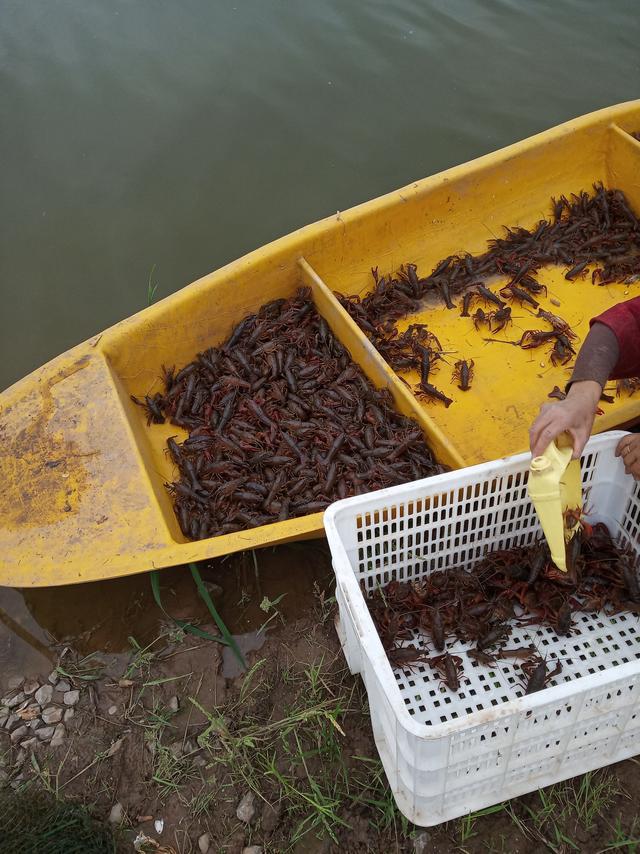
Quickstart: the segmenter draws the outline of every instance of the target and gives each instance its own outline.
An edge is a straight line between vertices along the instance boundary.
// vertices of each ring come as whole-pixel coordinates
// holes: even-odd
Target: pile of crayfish
[[[445,470],[435,459],[417,422],[396,412],[389,391],[374,388],[316,311],[309,289],[300,289],[295,298],[272,301],[237,325],[225,343],[200,353],[186,367],[164,369],[164,391],[135,402],[146,408],[148,424],[170,422],[190,432],[185,442],[168,439],[168,450],[180,477],[168,485],[182,533],[192,539],[203,539],[320,511],[337,499],[430,476]]]
[[[489,334],[487,341],[496,341],[495,335],[512,324],[512,304],[525,306],[544,328],[526,329],[517,340],[500,342],[528,349],[550,346],[549,355],[552,365],[567,365],[575,355],[576,335],[564,319],[540,307],[540,299],[548,290],[536,277],[544,265],[566,265],[565,278],[571,282],[586,277],[591,266],[591,282],[598,285],[620,282],[630,283],[640,280],[640,221],[619,189],[607,190],[597,183],[592,194],[583,191],[568,198],[551,199],[551,215],[530,228],[505,228],[505,236],[488,241],[488,250],[481,254],[450,255],[438,262],[429,274],[420,276],[415,264],[404,264],[396,275],[381,276],[376,267],[372,271],[375,286],[365,297],[336,294],[343,306],[395,371],[415,370],[421,375],[415,392],[426,400],[437,400],[449,406],[453,400],[433,384],[433,375],[443,363],[445,354],[435,333],[424,324],[412,324],[401,334],[397,328],[397,321],[421,310],[428,297],[442,300],[448,309],[461,308],[460,317],[469,318],[477,330],[484,327]],[[474,363],[468,359],[459,359],[451,379],[458,381],[462,371],[470,381]],[[508,277],[507,283],[496,293],[486,286],[495,276]],[[469,381],[458,384],[463,391],[469,388]],[[452,300],[461,296],[459,306]]]
[[[392,666],[406,668],[427,664],[440,674],[445,685],[453,692],[458,691],[463,670],[462,658],[445,650],[449,641],[459,641],[470,645],[466,655],[481,665],[494,666],[499,659],[520,659],[525,680],[524,693],[532,693],[545,687],[547,680],[560,671],[560,661],[552,672],[534,647],[508,648],[509,638],[515,626],[543,625],[552,627],[557,635],[570,636],[574,627],[574,614],[580,612],[614,614],[624,610],[640,613],[640,586],[638,581],[636,556],[627,548],[617,547],[604,523],[590,525],[581,521],[577,535],[571,540],[570,571],[563,574],[552,564],[546,543],[539,541],[531,546],[491,551],[469,570],[458,568],[434,571],[415,581],[391,581],[383,588],[377,588],[367,600],[371,615]],[[438,655],[429,656],[431,646]]]

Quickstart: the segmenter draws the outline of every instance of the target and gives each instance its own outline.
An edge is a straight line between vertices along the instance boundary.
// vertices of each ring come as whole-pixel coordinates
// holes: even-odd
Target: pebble
[[[59,676],[56,670],[54,670],[49,674],[48,678],[48,682],[53,685],[55,686],[58,682],[60,677]]]
[[[29,721],[28,725],[30,729],[35,730],[39,727],[42,726],[42,721],[38,718],[35,719],[30,721]]]
[[[198,842],[198,847],[201,854],[207,854],[210,849],[210,836],[208,833],[204,833],[199,837]]]
[[[65,693],[71,690],[72,686],[67,680],[60,679],[56,685],[56,690],[62,693]]]
[[[108,713],[111,717],[112,716],[116,714],[118,710],[117,705],[111,705],[108,709]]]
[[[66,706],[73,706],[77,704],[79,700],[80,696],[79,690],[70,690],[70,691],[65,692],[63,699]]]
[[[8,681],[8,689],[11,691],[16,691],[20,689],[24,683],[25,679],[25,676],[12,676]]]
[[[116,802],[112,807],[108,819],[108,821],[113,824],[118,824],[122,821],[124,809],[122,804],[120,802]]]
[[[42,706],[45,706],[51,702],[53,695],[53,686],[47,684],[40,687],[35,693],[35,698],[36,702]]]
[[[64,721],[67,722],[73,718],[75,714],[75,710],[72,708],[68,708],[64,713]]]
[[[37,731],[37,737],[42,740],[50,740],[53,736],[55,732],[56,726],[47,726],[43,727]]]
[[[26,750],[32,750],[38,744],[38,740],[35,736],[21,742],[20,747]]]
[[[22,725],[15,729],[14,729],[10,736],[12,744],[16,744],[29,733],[29,729],[26,725]]]
[[[178,712],[179,708],[179,702],[178,697],[173,695],[168,702],[168,709],[174,712]]]
[[[64,725],[61,723],[56,726],[53,737],[50,742],[51,746],[55,748],[63,744],[65,734],[65,730]]]
[[[31,695],[35,693],[41,685],[37,681],[33,680],[29,680],[24,683],[22,690],[27,695]]]
[[[263,850],[262,846],[257,845],[248,846],[243,848],[242,854],[263,854]]]
[[[13,697],[7,697],[0,700],[0,704],[7,707],[7,708],[12,709],[16,707],[25,700],[25,696],[23,692],[20,692]]]
[[[21,718],[17,714],[13,713],[7,718],[5,725],[5,729],[9,731],[13,730],[15,726],[21,722]]]
[[[59,723],[62,719],[63,715],[63,711],[61,708],[54,706],[48,706],[42,713],[42,719],[44,723],[48,725],[55,724]]]
[[[263,805],[261,813],[261,829],[266,834],[272,833],[275,829],[279,821],[281,812],[280,807],[275,807],[266,801]]]
[[[193,760],[193,764],[198,767],[204,767],[208,764],[207,763],[206,759],[202,756],[196,756]]]
[[[247,824],[250,824],[254,817],[256,812],[255,803],[255,795],[252,791],[248,791],[241,800],[236,811],[236,815],[239,820]]]

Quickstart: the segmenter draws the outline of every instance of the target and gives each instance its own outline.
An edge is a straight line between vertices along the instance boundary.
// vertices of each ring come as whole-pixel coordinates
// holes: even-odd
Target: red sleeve
[[[596,322],[604,324],[615,334],[619,347],[619,355],[618,360],[611,374],[611,379],[640,376],[640,297],[636,297],[611,308],[591,320],[590,325]]]

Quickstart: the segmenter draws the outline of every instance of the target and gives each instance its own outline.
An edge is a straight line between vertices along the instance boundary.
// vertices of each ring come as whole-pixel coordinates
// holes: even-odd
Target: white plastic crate
[[[369,592],[391,580],[416,580],[436,569],[471,566],[489,550],[529,544],[542,533],[526,489],[530,454],[523,454],[338,502],[327,508],[324,521],[336,575],[340,638],[351,672],[360,672],[367,688],[373,731],[383,765],[400,810],[418,826],[430,826],[611,763],[640,752],[640,619],[628,612],[614,616],[575,614],[571,637],[558,637],[552,628],[533,626],[513,629],[508,646],[535,644],[541,653],[562,659],[562,669],[545,690],[526,697],[518,681],[519,666],[508,660],[488,668],[465,656],[471,644],[448,643],[448,651],[462,656],[464,671],[457,694],[447,690],[430,666],[391,669],[359,585]],[[615,431],[591,438],[582,457],[584,506],[594,509],[589,521],[604,521],[618,543],[640,550],[640,485],[625,474],[622,462],[613,455],[623,432]],[[413,642],[420,646],[424,637],[417,632]]]

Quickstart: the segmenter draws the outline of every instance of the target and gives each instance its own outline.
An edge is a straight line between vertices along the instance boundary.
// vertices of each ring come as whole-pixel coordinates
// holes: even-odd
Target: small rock
[[[201,854],[207,854],[210,849],[210,836],[208,833],[204,833],[199,837],[198,842],[198,847]]]
[[[71,685],[68,680],[60,679],[56,685],[56,690],[62,693],[65,693],[71,690]]]
[[[29,721],[28,726],[31,730],[35,730],[42,726],[42,722],[39,718],[35,718],[34,720]]]
[[[174,712],[178,712],[179,708],[179,702],[178,697],[173,695],[168,702],[168,709]]]
[[[75,710],[72,708],[68,708],[64,713],[64,721],[67,722],[73,718],[75,714]]]
[[[22,691],[27,695],[35,694],[40,686],[38,682],[34,680],[29,680],[24,683]]]
[[[32,737],[20,743],[20,747],[26,750],[32,750],[37,745],[38,741],[37,737]]]
[[[10,782],[10,786],[16,791],[21,786],[25,779],[25,775],[21,773]],[[25,754],[26,757],[26,751]]]
[[[53,696],[53,686],[46,684],[39,688],[35,693],[35,698],[36,702],[42,706],[46,706],[50,703]]]
[[[26,750],[20,749],[14,761],[14,768],[18,768],[22,766],[26,760]]]
[[[263,850],[262,846],[257,845],[248,846],[243,848],[242,854],[263,854]]]
[[[135,684],[133,680],[127,679],[122,679],[118,680],[118,686],[122,688],[132,687]]]
[[[5,728],[8,719],[8,715],[1,715],[0,718],[0,728]]]
[[[62,719],[63,715],[63,711],[60,707],[50,706],[42,711],[42,719],[45,724],[50,725],[59,723]]]
[[[48,677],[48,681],[51,685],[55,686],[58,682],[60,677],[56,670],[55,670],[50,673]]]
[[[236,815],[239,820],[246,824],[250,824],[254,817],[256,812],[255,803],[255,795],[253,791],[248,791],[241,800],[236,811]]]
[[[0,704],[7,707],[8,709],[12,709],[20,705],[25,700],[25,696],[23,692],[19,692],[19,693],[12,697],[7,697],[0,700]]]
[[[52,747],[59,747],[63,743],[65,735],[65,730],[64,725],[61,723],[55,727],[54,735],[50,743]]]
[[[8,687],[7,685],[9,691],[16,691],[21,688],[25,681],[25,677],[20,675],[11,677],[8,681]]]
[[[198,748],[194,741],[191,739],[187,739],[184,745],[183,751],[185,755],[188,754],[194,753]]]
[[[13,713],[7,718],[5,725],[5,729],[9,731],[14,730],[15,726],[21,723],[21,718],[17,714]]]
[[[108,709],[108,713],[111,717],[117,713],[118,709],[116,705],[111,705]]]
[[[116,802],[112,807],[108,819],[108,821],[113,824],[118,824],[122,821],[124,809],[122,804],[120,802]]]
[[[52,738],[55,732],[56,726],[47,726],[40,728],[37,732],[37,736],[39,739],[48,741]]]
[[[266,834],[271,834],[275,829],[280,819],[281,811],[279,807],[275,807],[266,801],[263,805],[261,813],[261,825],[262,831]]]
[[[422,831],[414,838],[413,849],[414,854],[428,854],[431,847],[431,834],[426,831]]]
[[[202,756],[196,756],[193,760],[193,764],[198,767],[204,767],[208,764],[207,763],[206,759]]]
[[[22,740],[29,732],[29,728],[25,725],[22,725],[14,729],[10,736],[12,744],[16,744]]]
[[[158,834],[162,834],[164,827],[164,820],[162,819],[158,819],[154,821],[154,826],[155,830]]]
[[[77,704],[79,700],[80,696],[79,690],[70,690],[70,691],[65,692],[63,699],[66,706],[73,706]]]
[[[107,751],[106,756],[107,758],[111,757],[117,753],[120,749],[125,740],[124,736],[115,741],[111,745]]]

